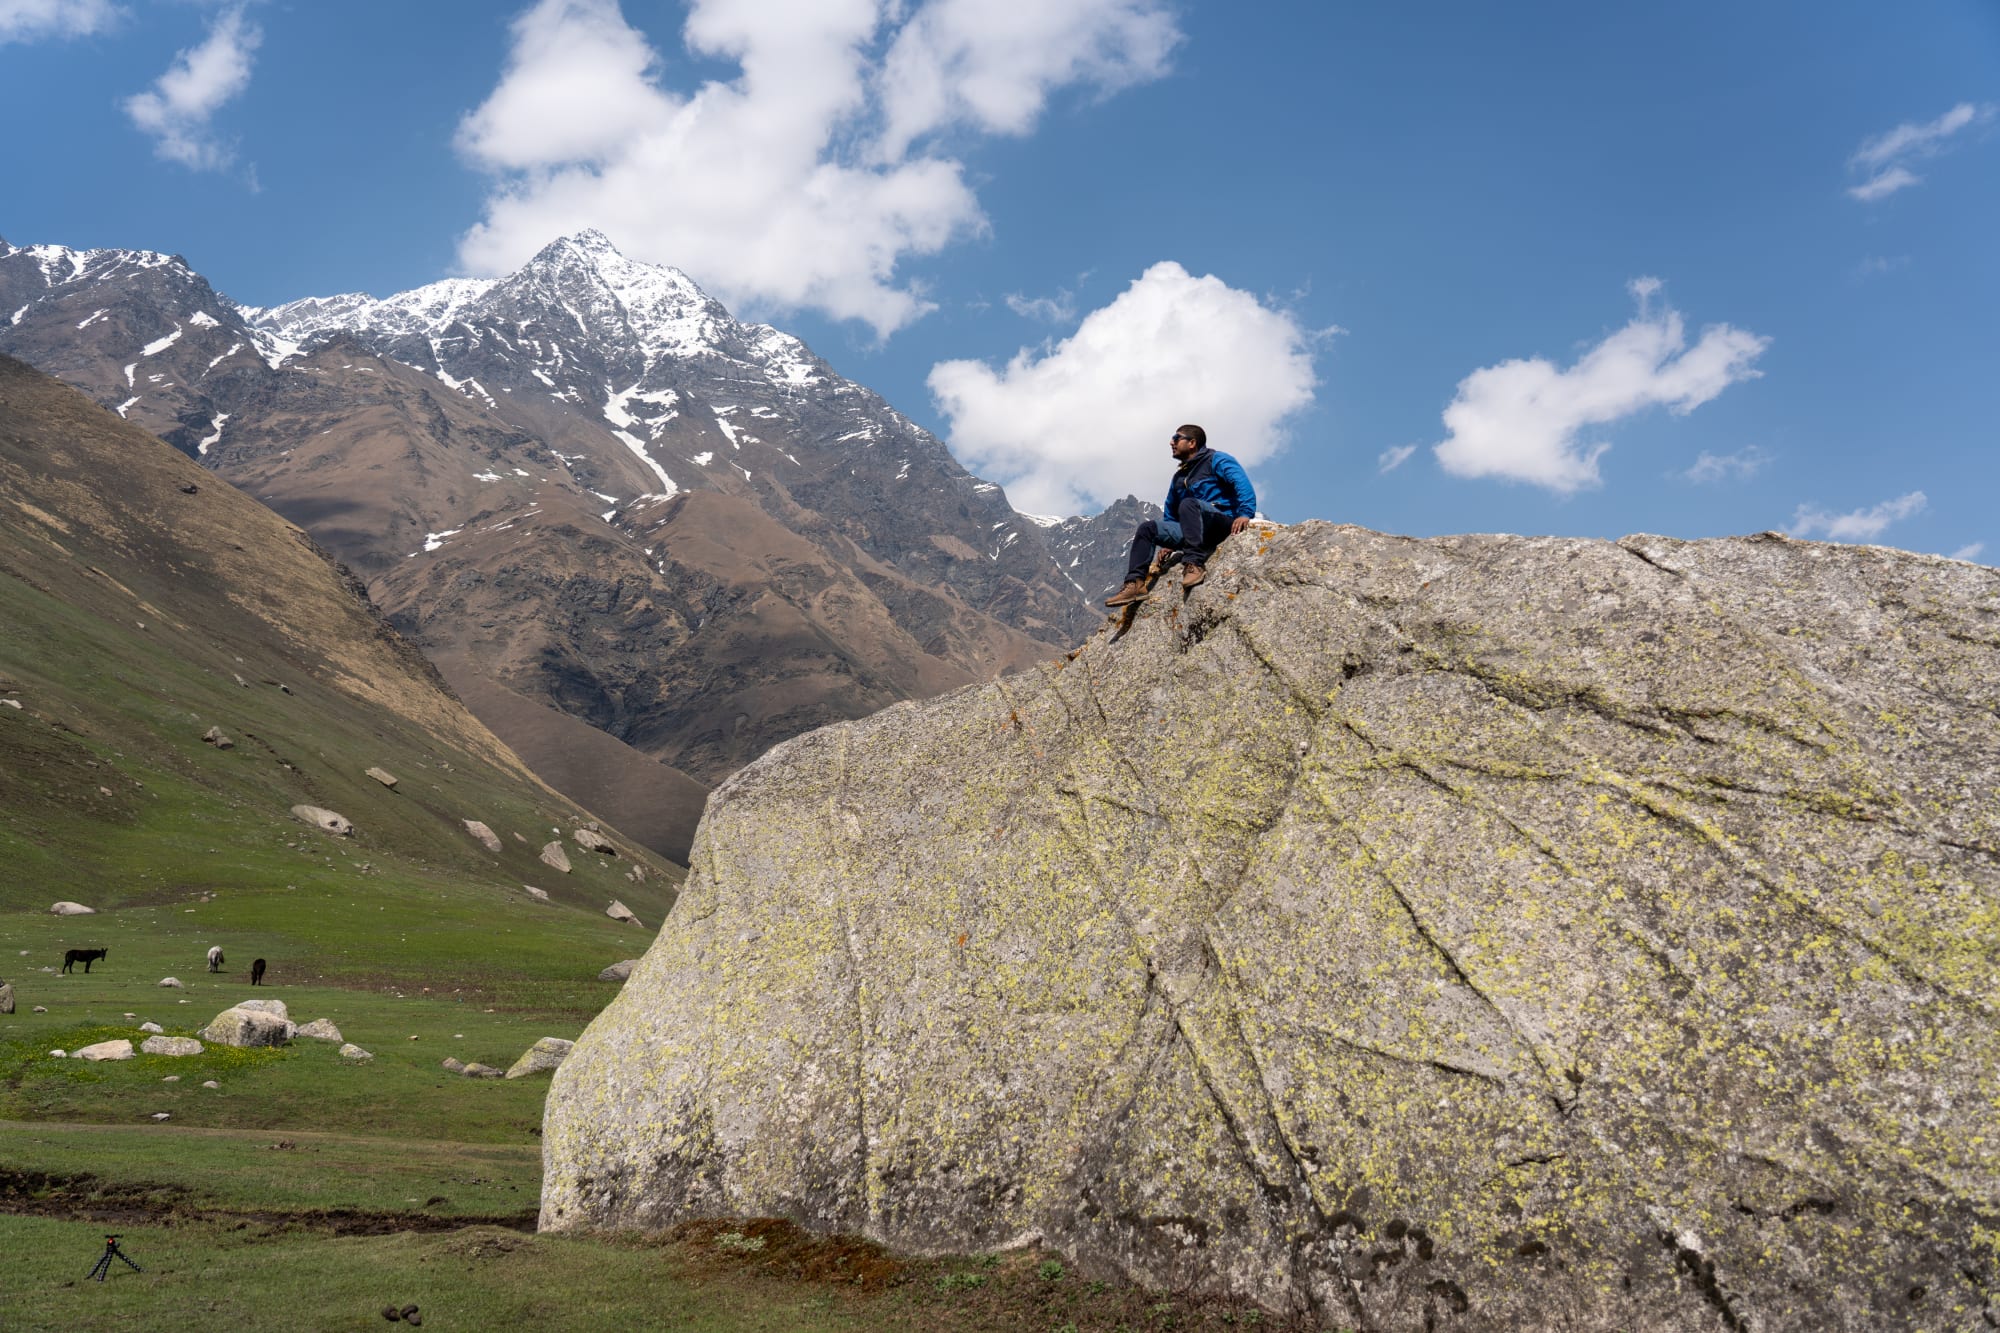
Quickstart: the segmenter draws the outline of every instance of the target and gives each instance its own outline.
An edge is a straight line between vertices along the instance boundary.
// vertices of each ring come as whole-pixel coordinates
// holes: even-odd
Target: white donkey
[[[224,960],[223,949],[217,945],[209,948],[207,952],[207,969],[209,973],[219,973]]]

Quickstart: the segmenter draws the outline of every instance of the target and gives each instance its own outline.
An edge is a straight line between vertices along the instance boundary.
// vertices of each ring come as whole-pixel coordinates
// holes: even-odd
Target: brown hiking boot
[[[1127,580],[1118,591],[1104,602],[1107,607],[1115,608],[1144,600],[1148,594],[1146,586],[1141,580]]]
[[[1185,564],[1182,583],[1183,590],[1191,590],[1205,580],[1206,576],[1205,566],[1197,564]]]

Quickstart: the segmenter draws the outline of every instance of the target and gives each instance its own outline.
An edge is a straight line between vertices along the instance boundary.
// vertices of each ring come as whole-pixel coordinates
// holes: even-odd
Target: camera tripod
[[[128,1265],[135,1271],[144,1271],[122,1251],[118,1244],[120,1237],[116,1235],[105,1235],[106,1248],[104,1252],[99,1258],[88,1276],[100,1282],[106,1281],[112,1260],[115,1257]]]

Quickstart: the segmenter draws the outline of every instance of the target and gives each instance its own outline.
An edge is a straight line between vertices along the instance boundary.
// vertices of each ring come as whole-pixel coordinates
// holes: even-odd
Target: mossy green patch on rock
[[[1094,639],[1074,659],[790,741],[719,788],[699,829],[688,887],[649,955],[555,1076],[545,1126],[545,1228],[655,1228],[707,1213],[779,1215],[916,1251],[983,1250],[1038,1236],[1083,1271],[1240,1296],[1366,1328],[1962,1328],[1990,1317],[2000,1216],[2000,574],[1958,561],[1784,540],[1400,538],[1316,522],[1226,544],[1199,591],[1156,595],[1123,636]]]

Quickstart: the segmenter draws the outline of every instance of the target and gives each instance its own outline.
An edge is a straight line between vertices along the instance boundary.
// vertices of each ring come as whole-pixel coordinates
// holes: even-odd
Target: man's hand
[[[1247,529],[1251,522],[1250,518],[1246,516],[1238,516],[1233,519],[1230,528],[1230,535],[1237,535]]]

